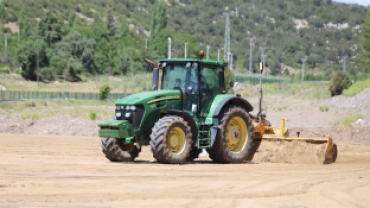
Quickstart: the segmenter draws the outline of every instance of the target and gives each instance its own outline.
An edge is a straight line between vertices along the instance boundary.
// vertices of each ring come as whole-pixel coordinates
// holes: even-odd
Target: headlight
[[[131,113],[126,113],[125,116],[127,118],[129,118],[131,115]]]
[[[116,117],[121,117],[121,113],[119,111],[117,114],[116,112]]]
[[[121,108],[121,106],[116,106],[116,110],[120,110]]]
[[[127,110],[131,111],[135,111],[136,110],[136,106],[127,106]]]

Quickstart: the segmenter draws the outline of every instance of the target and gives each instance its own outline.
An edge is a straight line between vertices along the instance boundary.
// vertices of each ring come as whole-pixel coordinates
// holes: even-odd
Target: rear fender
[[[214,142],[215,142],[217,133],[219,128],[218,127],[221,121],[220,120],[221,113],[224,108],[224,107],[228,106],[232,104],[235,105],[235,104],[239,105],[244,108],[247,112],[249,112],[253,111],[253,106],[246,100],[240,97],[234,96],[230,96],[225,98],[220,102],[218,103],[216,108],[214,109],[213,113],[211,112],[210,113],[207,117],[212,117],[213,119],[213,125],[211,128],[211,146],[213,146]],[[211,115],[210,115],[211,113],[213,114]]]

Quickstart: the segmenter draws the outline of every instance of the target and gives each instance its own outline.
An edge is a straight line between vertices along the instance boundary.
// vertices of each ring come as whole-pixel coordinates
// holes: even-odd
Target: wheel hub
[[[243,150],[246,143],[248,136],[247,128],[245,123],[244,120],[239,117],[233,117],[235,118],[231,119],[226,129],[226,135],[225,133],[226,141],[226,142],[229,148],[229,150],[235,153],[242,151]]]
[[[170,132],[167,138],[167,143],[169,148],[172,153],[176,155],[181,154],[184,149],[186,144],[186,140],[185,133],[182,128],[176,127],[174,127]]]

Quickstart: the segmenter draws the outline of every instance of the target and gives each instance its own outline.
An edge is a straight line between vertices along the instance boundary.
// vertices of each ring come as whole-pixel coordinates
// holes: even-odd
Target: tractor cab
[[[224,74],[224,68],[226,64],[222,62],[197,59],[162,59],[158,65],[159,68],[163,70],[160,89],[163,90],[172,90],[177,89],[181,91],[182,101],[182,110],[190,114],[197,114],[202,117],[207,114],[212,103],[212,102],[217,95],[225,93]]]

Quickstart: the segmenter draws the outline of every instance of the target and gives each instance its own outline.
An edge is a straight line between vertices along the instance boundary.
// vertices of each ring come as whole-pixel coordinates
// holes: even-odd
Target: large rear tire
[[[192,135],[190,127],[184,119],[178,116],[166,116],[159,120],[158,120],[152,130],[151,139],[150,143],[153,156],[158,162],[163,163],[171,163],[180,164],[184,162],[189,155],[191,150],[192,142]]]
[[[229,107],[222,116],[221,120],[220,129],[217,134],[215,142],[211,148],[207,150],[211,159],[216,162],[223,163],[242,163],[248,156],[250,152],[253,142],[254,136],[253,129],[252,120],[249,115],[243,108],[239,107]]]
[[[141,150],[141,147],[139,143],[125,144],[124,145],[123,140],[112,138],[101,138],[102,142],[102,150],[105,155],[110,161],[115,162],[132,162],[139,154]]]

